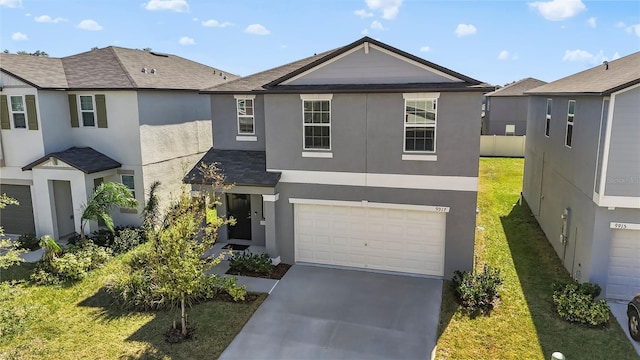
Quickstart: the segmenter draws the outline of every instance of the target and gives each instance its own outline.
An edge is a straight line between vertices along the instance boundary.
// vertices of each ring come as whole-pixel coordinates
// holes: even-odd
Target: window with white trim
[[[135,182],[134,175],[122,174],[121,175],[121,183],[127,187],[131,192],[133,197],[135,198]]]
[[[254,105],[254,99],[250,98],[236,98],[237,112],[238,134],[243,135],[255,135]]]
[[[405,99],[404,137],[404,152],[435,152],[436,138],[437,110],[437,99],[433,98],[426,98],[422,99]]]
[[[574,122],[575,112],[575,107],[576,101],[574,100],[569,100],[568,104],[567,119],[566,132],[565,145],[570,148],[572,145],[572,138]]]
[[[331,150],[331,100],[317,99],[309,100],[303,99],[303,145],[305,150]]]
[[[17,129],[26,129],[27,127],[25,101],[23,96],[10,96],[11,107],[11,116],[13,120],[13,127]]]
[[[79,106],[82,123],[82,126],[87,127],[96,127],[96,116],[95,109],[96,109],[94,97],[93,95],[79,95]]]
[[[547,99],[546,111],[545,130],[545,136],[549,138],[550,132],[551,115],[552,107],[552,99]]]

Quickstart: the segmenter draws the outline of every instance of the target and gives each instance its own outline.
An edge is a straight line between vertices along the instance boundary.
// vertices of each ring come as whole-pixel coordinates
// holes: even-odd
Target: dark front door
[[[236,223],[234,226],[228,225],[229,232],[228,239],[240,239],[251,240],[251,208],[250,195],[244,194],[226,194],[227,206],[227,216],[232,217],[236,219]]]

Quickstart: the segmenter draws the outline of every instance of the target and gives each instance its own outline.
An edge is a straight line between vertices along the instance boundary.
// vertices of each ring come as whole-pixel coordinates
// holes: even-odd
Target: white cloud
[[[22,0],[0,0],[0,6],[11,8],[15,8],[22,7]]]
[[[455,31],[455,34],[459,37],[476,34],[475,33],[477,32],[477,28],[474,25],[470,24],[458,24],[458,25]]]
[[[67,21],[68,20],[60,17],[52,18],[50,16],[46,15],[42,15],[34,18],[34,19],[36,22],[45,23],[58,23]]]
[[[19,32],[15,32],[17,33],[13,33],[11,37],[13,41],[24,41],[28,40],[28,36],[26,34]]]
[[[369,30],[370,29],[366,28],[362,30],[361,33],[363,35],[367,35],[369,34]]]
[[[431,50],[429,46],[423,46],[420,48],[420,52],[429,52]]]
[[[201,24],[206,27],[218,27],[223,28],[232,25],[230,22],[225,22],[221,23],[216,20],[212,19],[201,22],[203,23]]]
[[[366,9],[361,9],[354,11],[354,14],[359,17],[361,18],[365,18],[372,17],[374,14],[365,10]]]
[[[508,59],[510,54],[509,53],[507,50],[502,50],[498,55],[498,59],[501,60],[506,60]]]
[[[77,26],[77,28],[84,30],[93,31],[98,31],[103,29],[104,28],[95,21],[91,19],[85,19],[87,20],[82,20]]]
[[[194,17],[193,19],[192,17],[192,21],[196,22],[200,20],[198,17]]]
[[[555,21],[564,20],[572,17],[587,9],[581,0],[552,0],[545,2],[535,2],[529,3],[530,7],[538,10],[541,15],[548,20]]]
[[[180,38],[179,43],[181,45],[195,45],[196,43],[194,39],[186,36]]]
[[[634,24],[636,25],[631,25],[626,28],[627,33],[631,33],[629,34],[635,33],[636,36],[640,37],[640,24]]]
[[[189,6],[186,0],[150,0],[145,6],[145,10],[156,11],[160,11],[167,10],[177,12],[189,12]]]
[[[615,26],[618,28],[625,28],[626,26],[626,24],[624,22],[620,21],[618,22],[617,22]]]
[[[590,17],[587,21],[588,25],[593,28],[596,28],[596,18],[594,17]]]
[[[387,30],[386,29],[379,21],[375,20],[371,23],[370,27],[371,29],[385,31],[383,30]]]
[[[392,20],[396,18],[399,12],[399,9],[403,2],[403,0],[365,0],[367,5],[370,10],[378,10],[382,11],[382,17],[388,20]]]
[[[25,16],[30,17],[31,15],[31,13],[26,13]]]
[[[267,28],[260,24],[251,24],[243,31],[250,34],[259,35],[268,35],[271,33],[270,32]]]
[[[614,60],[620,57],[616,51],[611,58],[605,55],[601,49],[597,54],[592,54],[587,51],[579,49],[574,50],[566,50],[562,61],[578,62],[587,63],[593,65],[601,64],[604,61]]]

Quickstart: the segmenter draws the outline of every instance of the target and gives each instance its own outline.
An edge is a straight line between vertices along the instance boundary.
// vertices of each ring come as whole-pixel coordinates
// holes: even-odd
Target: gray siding
[[[265,151],[265,112],[264,97],[258,94],[254,100],[254,107],[255,135],[258,141],[237,141],[238,130],[236,100],[233,95],[211,95],[211,108],[213,128],[213,146],[215,149],[236,150],[246,150]]]
[[[469,176],[477,177],[478,169],[481,93],[441,93],[438,103],[438,119],[436,134],[436,149],[437,161],[402,161],[404,132],[403,122],[404,112],[404,100],[402,94],[334,94],[331,104],[331,142],[333,158],[303,158],[302,102],[299,95],[266,95],[265,113],[270,123],[266,130],[267,169],[330,171],[428,175]]]
[[[473,192],[437,191],[422,190],[388,189],[365,187],[313,185],[299,184],[281,184],[275,190],[280,194],[280,198],[276,203],[276,235],[278,251],[284,263],[293,263],[295,258],[294,247],[294,205],[288,202],[290,198],[297,198],[352,201],[359,201],[366,200],[372,202],[447,206],[451,207],[451,211],[447,214],[446,225],[445,256],[445,277],[450,278],[455,270],[468,270],[472,268],[473,262],[477,194]]]
[[[211,110],[209,96],[201,95],[196,92],[156,91],[138,91],[139,125],[161,125],[176,124],[198,120],[204,120],[211,119]]]
[[[521,136],[526,134],[526,127],[528,104],[528,98],[523,96],[515,97],[497,97],[490,97],[486,100],[490,103],[489,110],[485,112],[486,135],[505,135],[505,128],[507,124],[511,124],[515,125],[515,136]]]
[[[361,48],[310,73],[289,83],[291,85],[345,84],[391,84],[414,83],[432,83],[453,82],[448,78],[443,76],[396,57],[389,55],[370,47],[368,54]]]
[[[64,150],[70,147],[72,143],[72,137],[67,93],[62,91],[38,91],[38,97],[39,107],[42,118],[40,122],[42,129],[45,154]]]
[[[605,195],[612,196],[627,196],[640,197],[640,86],[622,93],[615,96],[613,114],[611,134],[605,189]]]

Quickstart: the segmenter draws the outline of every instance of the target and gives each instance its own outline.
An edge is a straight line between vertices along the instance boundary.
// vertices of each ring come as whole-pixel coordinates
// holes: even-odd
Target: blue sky
[[[528,77],[552,81],[613,59],[640,51],[640,1],[584,1],[580,0],[494,1],[354,0],[108,0],[0,0],[0,49],[12,52],[42,50],[54,57],[61,57],[112,45],[131,48],[147,48],[180,56],[244,76],[350,43],[365,35],[476,79],[498,85]]]

